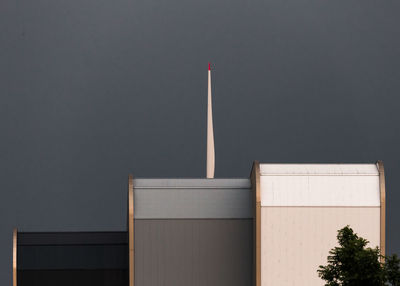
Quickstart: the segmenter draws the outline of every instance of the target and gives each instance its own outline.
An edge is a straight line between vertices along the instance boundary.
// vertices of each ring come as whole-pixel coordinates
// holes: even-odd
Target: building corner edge
[[[385,255],[386,251],[386,195],[385,178],[385,174],[383,161],[379,160],[376,163],[378,170],[379,174],[379,178],[380,200],[380,249],[381,255]],[[385,262],[384,261],[383,257],[381,262]]]
[[[253,219],[254,251],[253,249],[254,270],[253,285],[257,286],[261,286],[261,202],[260,179],[260,165],[259,161],[254,161],[253,164],[250,176],[252,188],[253,196]]]
[[[14,228],[13,231],[13,254],[12,263],[13,279],[12,277],[13,282],[12,286],[17,286],[17,238],[18,232],[17,228]]]
[[[134,268],[135,270],[134,263],[134,195],[133,180],[133,176],[130,174],[128,178],[128,235],[129,257],[129,286],[134,286]]]

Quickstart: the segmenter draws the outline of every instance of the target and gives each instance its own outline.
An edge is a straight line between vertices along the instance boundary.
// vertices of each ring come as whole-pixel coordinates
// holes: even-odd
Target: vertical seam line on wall
[[[385,250],[386,242],[385,244],[386,236],[386,198],[385,179],[385,175],[383,162],[380,159],[377,163],[377,165],[379,173],[379,178],[380,200],[380,246],[381,254],[385,256],[386,248]],[[381,262],[384,262],[384,259],[382,258]]]
[[[128,238],[129,242],[129,284],[130,286],[134,286],[134,232],[134,199],[133,180],[133,176],[129,174],[128,185],[128,213],[129,211],[128,218],[128,230],[129,234]]]
[[[13,286],[17,286],[17,228],[14,228],[13,231],[13,259],[12,263],[13,271]]]
[[[254,161],[252,170],[251,175],[251,179],[252,187],[254,194],[254,221],[254,243],[254,260],[255,264],[254,266],[255,282],[255,286],[261,286],[261,205],[260,182],[260,164],[258,161]]]

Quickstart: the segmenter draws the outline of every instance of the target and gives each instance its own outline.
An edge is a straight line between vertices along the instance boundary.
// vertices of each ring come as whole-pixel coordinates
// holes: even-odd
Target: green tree
[[[348,226],[338,231],[337,239],[340,245],[330,250],[328,258],[328,264],[325,266],[319,266],[318,275],[325,281],[325,286],[383,286],[385,285],[400,286],[400,261],[396,255],[387,257],[381,256],[379,248],[371,248],[367,247],[368,242],[365,238],[360,237]],[[381,257],[387,262],[383,264],[379,261]]]
[[[393,255],[385,258],[386,262],[384,266],[387,280],[392,286],[400,286],[400,260],[396,254]]]

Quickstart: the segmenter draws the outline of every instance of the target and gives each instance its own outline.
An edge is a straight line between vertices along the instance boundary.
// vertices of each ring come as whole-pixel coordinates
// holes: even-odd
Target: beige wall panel
[[[260,171],[261,175],[341,175],[339,176],[348,175],[378,175],[378,170],[376,164],[323,164],[319,163],[315,164],[281,164],[270,163],[266,164],[260,164]]]
[[[307,176],[299,175],[281,176],[269,175],[267,176],[261,176],[261,205],[264,206],[373,206],[380,207],[379,175],[313,175]]]
[[[324,284],[317,274],[318,265],[326,265],[329,250],[337,245],[337,230],[347,225],[351,226],[356,233],[370,241],[370,247],[380,246],[380,207],[261,207],[261,286],[268,286],[314,286],[320,286]]]

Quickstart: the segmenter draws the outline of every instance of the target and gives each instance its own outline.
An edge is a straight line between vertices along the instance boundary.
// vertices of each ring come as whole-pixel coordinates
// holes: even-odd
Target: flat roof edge
[[[208,188],[219,188],[242,189],[247,189],[251,188],[251,183],[249,178],[220,178],[216,179],[196,178],[157,178],[134,178],[133,183],[135,188],[195,188],[207,189]]]

